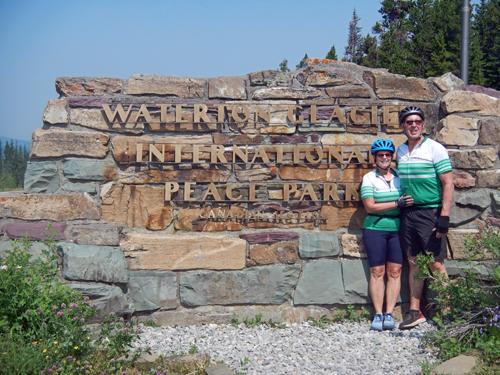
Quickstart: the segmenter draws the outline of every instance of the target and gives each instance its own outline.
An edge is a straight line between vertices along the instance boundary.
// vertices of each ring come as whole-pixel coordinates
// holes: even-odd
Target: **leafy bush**
[[[89,298],[61,283],[57,277],[58,266],[54,239],[57,233],[52,233],[44,243],[48,249],[42,251],[42,257],[32,260],[32,255],[28,252],[32,245],[28,237],[12,243],[12,250],[7,252],[1,261],[0,276],[0,374],[81,374],[122,373],[123,365],[116,365],[119,357],[131,362],[132,367],[142,350],[131,351],[133,340],[137,339],[139,330],[112,312],[106,317],[98,338],[94,342],[87,325],[88,318],[94,316],[96,312],[95,305],[90,303]]]
[[[433,279],[429,287],[437,293],[436,301],[441,312],[435,319],[441,329],[430,339],[441,347],[441,356],[446,359],[474,349],[478,350],[482,353],[486,360],[492,362],[500,360],[500,268],[499,264],[500,256],[500,234],[498,228],[480,225],[478,234],[467,239],[465,244],[469,254],[468,267],[464,270],[465,276],[451,281],[442,275],[432,274],[426,265],[433,259],[431,255],[418,255],[417,264],[420,270],[420,277],[425,277]],[[494,268],[490,270],[488,278],[481,278],[473,269],[485,260],[489,258]]]

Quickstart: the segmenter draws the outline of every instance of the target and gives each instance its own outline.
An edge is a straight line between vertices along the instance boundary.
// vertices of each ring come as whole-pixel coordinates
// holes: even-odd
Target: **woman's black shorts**
[[[403,264],[403,254],[400,243],[398,232],[394,231],[382,231],[367,229],[363,229],[363,242],[368,258],[370,267],[374,267],[384,265],[388,262],[399,264]]]

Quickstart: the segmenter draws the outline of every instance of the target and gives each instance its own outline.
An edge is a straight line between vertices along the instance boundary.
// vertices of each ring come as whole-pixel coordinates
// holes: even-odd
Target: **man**
[[[425,117],[423,112],[419,107],[410,106],[405,108],[400,112],[399,121],[401,127],[408,140],[398,148],[396,157],[398,170],[401,180],[401,187],[404,194],[413,196],[414,206],[402,210],[400,233],[400,239],[403,251],[407,253],[410,269],[409,276],[410,298],[410,309],[401,323],[399,329],[410,329],[426,321],[420,310],[420,300],[424,284],[423,280],[413,278],[419,272],[415,262],[417,254],[431,252],[434,256],[434,261],[429,263],[430,270],[448,276],[443,262],[447,255],[446,249],[447,243],[446,235],[449,227],[449,217],[454,189],[451,164],[447,151],[444,146],[422,134],[425,124]]]

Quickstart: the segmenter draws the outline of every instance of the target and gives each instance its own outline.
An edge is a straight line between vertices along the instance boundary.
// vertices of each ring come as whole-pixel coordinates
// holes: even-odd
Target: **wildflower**
[[[51,373],[54,371],[50,368],[49,370],[48,368],[48,372]]]
[[[83,299],[86,301],[90,300],[89,299],[89,297],[87,296]]]
[[[41,352],[44,353],[46,352],[46,349],[45,349]]]
[[[70,362],[74,359],[70,356],[68,356],[66,357],[69,362]]]
[[[95,308],[96,306],[95,302],[93,305],[92,303],[92,307]]]
[[[79,319],[79,318],[80,317],[76,316],[73,318],[75,321]]]
[[[114,316],[115,314],[115,312],[110,312],[109,314],[110,316]]]
[[[59,317],[64,315],[64,312],[61,311],[60,310],[57,314],[58,318]]]
[[[110,327],[113,327],[114,325],[114,323],[110,323]]]
[[[58,307],[54,306],[53,305],[52,310],[57,310],[57,308]]]
[[[54,344],[58,344],[58,342],[56,341],[54,341]]]
[[[65,303],[61,303],[61,308],[67,307],[66,306],[66,304]]]
[[[46,358],[47,360],[49,357],[49,355],[47,355]]]
[[[42,310],[40,306],[39,308],[38,306],[37,311],[42,312]]]
[[[127,321],[126,326],[129,327],[130,325],[129,321],[128,323]]]
[[[82,323],[84,323],[85,319],[84,321],[84,318],[81,318],[80,321]]]
[[[120,374],[122,375],[126,375],[126,372],[124,371]]]
[[[77,304],[75,303],[71,303],[70,306],[72,308],[76,308],[77,306]]]
[[[87,339],[90,340],[90,337],[88,335]]]
[[[46,323],[44,321],[42,324],[42,327],[46,327]]]
[[[30,314],[30,310],[26,310],[25,312],[28,316]]]
[[[122,322],[124,321],[124,318],[122,317],[120,317],[119,321]]]
[[[71,312],[73,311],[73,310],[71,308],[66,311]]]
[[[77,346],[75,346],[74,349],[76,350],[80,347]]]

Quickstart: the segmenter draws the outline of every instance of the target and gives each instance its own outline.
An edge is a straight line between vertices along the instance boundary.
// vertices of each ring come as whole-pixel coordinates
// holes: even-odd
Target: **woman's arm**
[[[399,207],[396,204],[397,201],[393,201],[380,203],[375,203],[374,199],[373,197],[369,197],[362,200],[366,210],[369,213],[379,213],[389,211]],[[413,204],[413,197],[409,196],[404,196],[405,206],[409,206]]]

